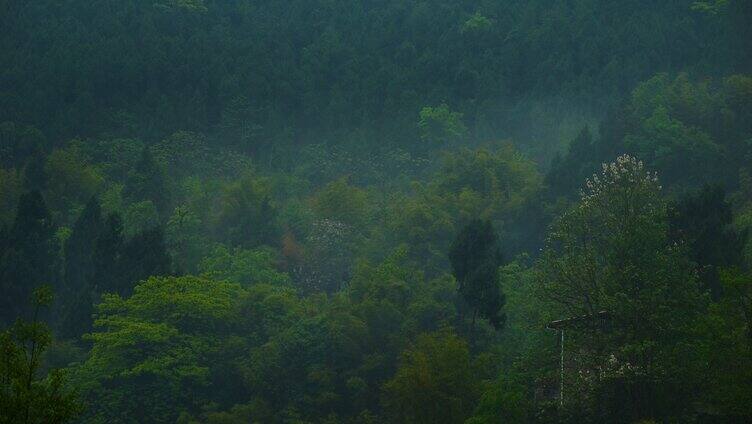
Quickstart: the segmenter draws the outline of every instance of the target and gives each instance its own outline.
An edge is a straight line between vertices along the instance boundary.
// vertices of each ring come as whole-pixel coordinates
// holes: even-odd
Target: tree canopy
[[[752,2],[744,0],[507,0],[503,1],[241,0],[0,0],[0,331],[0,423],[342,424],[405,423],[752,423],[752,137]]]

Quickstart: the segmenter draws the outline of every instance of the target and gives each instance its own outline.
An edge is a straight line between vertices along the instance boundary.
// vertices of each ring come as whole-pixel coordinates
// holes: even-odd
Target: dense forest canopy
[[[0,318],[0,423],[525,423],[750,422],[752,413],[752,161],[752,2],[745,0],[512,0],[496,1],[182,0],[0,1]]]
[[[42,130],[54,146],[72,137],[137,137],[154,142],[179,129],[214,134],[222,143],[253,151],[325,141],[346,142],[358,139],[407,147],[416,139],[414,120],[417,109],[446,102],[465,117],[470,139],[482,140],[508,137],[553,140],[565,119],[599,120],[603,107],[612,106],[637,83],[659,72],[688,71],[700,77],[721,76],[747,69],[752,63],[747,41],[752,35],[748,25],[749,5],[744,1],[723,2],[723,9],[716,13],[703,12],[687,0],[652,2],[642,0],[370,1],[252,1],[144,0],[87,2],[70,0],[25,2],[5,1],[1,6],[3,31],[0,40],[5,65],[0,73],[0,104],[6,120],[30,124]]]

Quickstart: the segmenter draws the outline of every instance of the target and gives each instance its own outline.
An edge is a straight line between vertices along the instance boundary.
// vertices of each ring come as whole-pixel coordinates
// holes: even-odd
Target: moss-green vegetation
[[[0,349],[0,423],[453,423],[752,422],[752,244],[746,241],[752,226],[752,7],[746,1],[393,1],[8,1],[0,1]]]

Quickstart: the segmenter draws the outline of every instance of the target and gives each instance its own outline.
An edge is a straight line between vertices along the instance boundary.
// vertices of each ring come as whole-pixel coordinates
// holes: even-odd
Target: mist
[[[752,422],[752,244],[747,242],[752,220],[752,4],[744,0],[599,1],[225,0],[0,1],[0,318],[0,424],[9,423],[573,423]]]

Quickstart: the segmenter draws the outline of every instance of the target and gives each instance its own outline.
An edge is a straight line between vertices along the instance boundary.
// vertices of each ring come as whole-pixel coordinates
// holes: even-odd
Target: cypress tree
[[[505,302],[505,298],[500,289],[498,269],[501,263],[501,254],[497,236],[490,221],[477,219],[472,221],[462,229],[453,242],[449,255],[453,273],[459,285],[458,291],[473,313],[473,325],[477,315],[487,319],[497,329],[502,328],[505,322],[505,315],[501,310]]]
[[[92,293],[95,283],[94,279],[96,271],[95,265],[96,245],[99,238],[104,229],[99,202],[96,197],[92,197],[75,223],[70,236],[65,242],[64,277],[64,286],[60,296],[61,312],[63,323],[61,330],[64,336],[77,337],[91,328]]]
[[[53,284],[57,282],[57,252],[54,235],[55,230],[49,212],[39,191],[34,190],[20,196],[15,222],[8,235],[5,249],[0,260],[0,321],[8,323],[28,312],[24,306],[33,289],[44,284]]]

